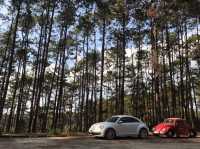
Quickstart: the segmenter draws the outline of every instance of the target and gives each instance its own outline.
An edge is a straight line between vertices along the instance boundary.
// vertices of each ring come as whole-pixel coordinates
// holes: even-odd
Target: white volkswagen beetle
[[[127,115],[115,115],[117,116],[113,116],[105,121],[105,122],[96,123],[92,125],[89,129],[89,134],[93,135],[97,137],[104,137],[107,139],[113,139],[116,137],[121,137],[136,136],[142,138],[147,138],[149,133],[149,129],[146,124],[139,119],[135,117]]]

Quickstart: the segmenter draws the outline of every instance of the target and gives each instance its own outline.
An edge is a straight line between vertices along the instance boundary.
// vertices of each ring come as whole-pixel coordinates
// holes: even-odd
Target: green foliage
[[[5,132],[47,132],[51,135],[56,134],[64,135],[76,131],[86,131],[91,124],[101,120],[101,116],[105,119],[115,114],[130,114],[139,117],[144,120],[148,117],[147,123],[151,125],[167,117],[175,116],[183,117],[192,122],[196,122],[199,118],[199,112],[193,104],[199,103],[200,91],[200,55],[199,46],[200,42],[199,27],[199,0],[163,0],[155,2],[146,1],[102,0],[33,0],[13,0],[9,1],[0,1],[0,7],[8,10],[1,14],[2,23],[0,29],[0,125]],[[195,66],[190,64],[195,62]]]

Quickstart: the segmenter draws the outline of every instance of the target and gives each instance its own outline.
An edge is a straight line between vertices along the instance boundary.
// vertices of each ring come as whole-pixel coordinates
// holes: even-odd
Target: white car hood
[[[93,124],[96,125],[107,125],[105,126],[110,125],[114,124],[115,123],[109,122],[100,122],[98,123]]]
[[[106,128],[113,125],[115,123],[107,122],[98,122],[100,123],[96,123],[91,126],[91,129],[97,129],[101,126],[104,126],[102,127]]]

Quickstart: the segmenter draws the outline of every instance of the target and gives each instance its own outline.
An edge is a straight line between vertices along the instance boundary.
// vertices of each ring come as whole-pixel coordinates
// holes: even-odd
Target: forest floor
[[[200,135],[196,138],[162,138],[151,136],[147,139],[141,140],[143,139],[133,138],[120,138],[113,140],[108,140],[86,136],[83,136],[79,137],[53,137],[31,138],[0,138],[0,149],[108,149],[106,148],[113,149],[199,149],[200,143]]]

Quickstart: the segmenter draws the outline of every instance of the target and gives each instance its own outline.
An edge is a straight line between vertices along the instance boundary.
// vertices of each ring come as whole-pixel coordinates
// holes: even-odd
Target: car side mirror
[[[120,120],[119,122],[118,120],[118,124],[122,124],[124,122]]]

